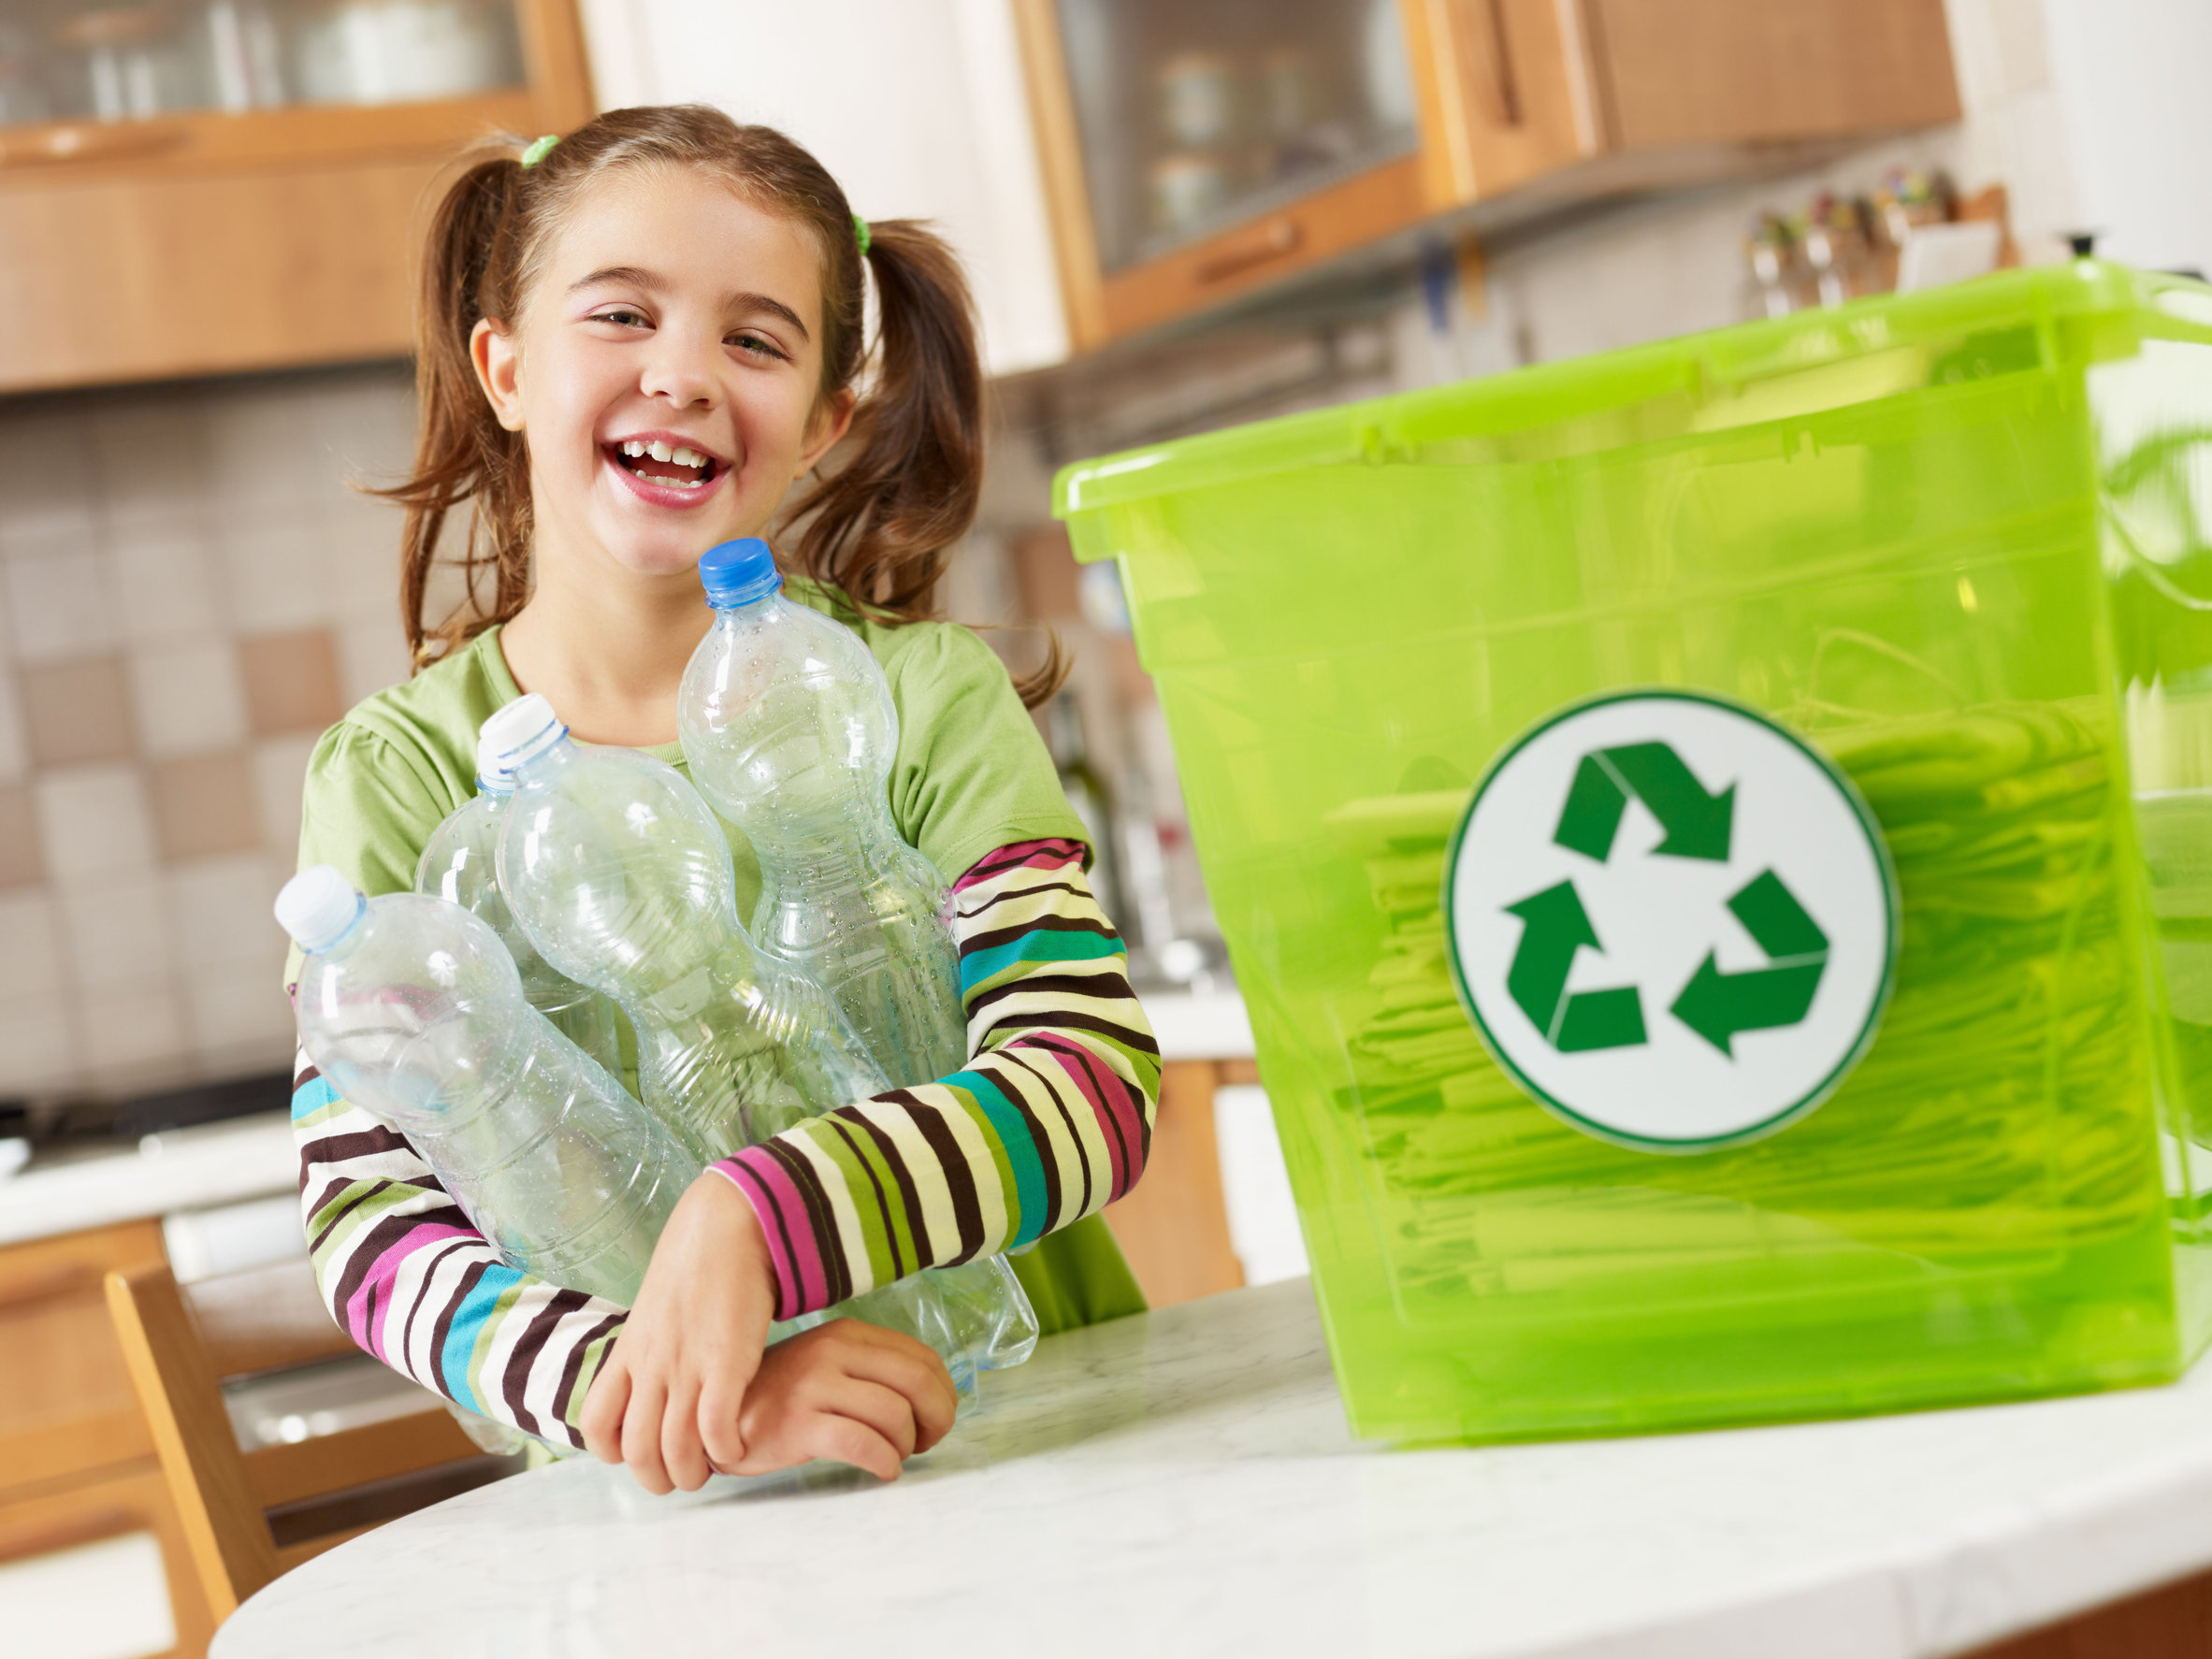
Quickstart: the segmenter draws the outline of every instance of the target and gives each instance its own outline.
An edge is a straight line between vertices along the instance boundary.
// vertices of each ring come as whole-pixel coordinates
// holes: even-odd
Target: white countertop
[[[1481,1449],[1385,1451],[1349,1439],[1305,1280],[1223,1295],[1046,1341],[1027,1367],[986,1378],[984,1404],[892,1486],[825,1465],[654,1501],[618,1471],[578,1461],[491,1485],[365,1535],[301,1566],[252,1599],[217,1636],[212,1659],[389,1653],[406,1631],[435,1631],[441,1652],[521,1659],[753,1653],[963,1659],[998,1651],[1118,1659],[1223,1654],[1549,1659],[1901,1659],[1955,1654],[2212,1564],[2212,1365],[2175,1387],[1967,1410],[1721,1433]]]
[[[0,1180],[0,1246],[137,1219],[297,1190],[298,1161],[287,1114],[276,1111],[144,1137],[135,1146],[26,1170]]]
[[[1140,991],[1138,1001],[1153,1029],[1164,1060],[1250,1059],[1255,1054],[1254,1041],[1245,1005],[1236,989],[1207,991]]]

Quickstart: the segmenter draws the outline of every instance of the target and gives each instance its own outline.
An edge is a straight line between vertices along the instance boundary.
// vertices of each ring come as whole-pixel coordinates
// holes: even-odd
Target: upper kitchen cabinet
[[[1064,359],[1068,343],[1048,214],[1031,123],[1021,55],[1008,0],[581,0],[594,81],[603,106],[695,101],[717,105],[738,120],[777,127],[809,149],[836,178],[855,210],[866,217],[926,219],[953,244],[965,265],[979,315],[986,368],[1000,376]]]
[[[571,0],[9,0],[0,10],[0,392],[397,355],[410,348],[414,232],[426,186],[460,145],[487,132],[563,130],[588,117],[592,100]]]
[[[1460,209],[1489,222],[1569,200],[1766,170],[1844,140],[1957,119],[1959,110],[1942,0],[1015,0],[1072,339],[1082,349],[1182,317]]]

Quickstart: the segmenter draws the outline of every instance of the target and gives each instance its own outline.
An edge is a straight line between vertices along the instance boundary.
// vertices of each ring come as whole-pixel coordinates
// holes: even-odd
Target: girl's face
[[[599,182],[558,233],[518,321],[478,323],[470,344],[480,379],[503,426],[527,434],[538,556],[592,550],[642,575],[680,574],[718,541],[763,532],[789,488],[844,432],[851,418],[852,393],[818,397],[822,368],[821,260],[808,231],[791,219],[759,209],[695,169],[670,167],[627,171]]]

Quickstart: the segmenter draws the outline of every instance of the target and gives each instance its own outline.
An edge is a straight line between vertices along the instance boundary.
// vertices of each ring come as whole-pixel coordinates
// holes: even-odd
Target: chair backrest
[[[198,1576],[217,1623],[283,1570],[368,1528],[352,1523],[280,1547],[266,1511],[459,1463],[490,1464],[440,1404],[426,1396],[424,1411],[243,1453],[234,1433],[210,1348],[168,1267],[157,1265],[107,1274],[106,1290],[110,1315]],[[212,1344],[218,1351],[241,1352],[236,1338]]]

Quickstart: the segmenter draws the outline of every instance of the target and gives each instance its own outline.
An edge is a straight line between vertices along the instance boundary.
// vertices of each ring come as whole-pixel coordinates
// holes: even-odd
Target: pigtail
[[[889,621],[906,621],[929,613],[951,548],[973,524],[980,498],[984,454],[984,382],[971,297],[957,258],[946,243],[918,222],[896,220],[869,224],[865,260],[875,275],[879,329],[875,385],[856,414],[851,454],[793,509],[792,520],[802,525],[793,552],[804,572],[842,590],[857,606]],[[1068,668],[1054,636],[1044,666],[1015,682],[1027,706],[1038,706],[1064,681]]]
[[[969,295],[954,256],[941,240],[912,221],[889,221],[871,224],[868,260],[876,274],[880,329],[875,386],[856,415],[848,456],[793,510],[806,523],[794,552],[810,575],[833,584],[863,608],[894,616],[928,607],[949,548],[972,524],[980,496],[982,452],[982,376]]]
[[[416,321],[418,430],[414,467],[401,484],[373,491],[404,506],[400,593],[403,624],[416,670],[521,610],[529,589],[530,506],[523,438],[501,427],[477,382],[469,346],[475,323],[485,315],[503,317],[513,298],[514,199],[523,180],[517,140],[508,137],[456,175],[434,211],[420,275]],[[449,513],[466,505],[472,509],[460,565],[467,599],[455,612],[432,624],[423,613]],[[494,577],[489,605],[479,595],[479,577],[487,568]]]

